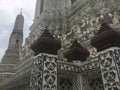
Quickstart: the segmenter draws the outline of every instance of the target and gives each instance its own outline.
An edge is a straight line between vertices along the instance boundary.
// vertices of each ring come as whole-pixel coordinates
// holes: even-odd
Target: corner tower
[[[6,51],[4,57],[3,55],[2,63],[5,64],[16,64],[19,60],[19,56],[20,48],[22,47],[23,39],[23,32],[24,18],[22,14],[22,11],[16,18],[14,27],[12,32],[10,36],[8,48]]]

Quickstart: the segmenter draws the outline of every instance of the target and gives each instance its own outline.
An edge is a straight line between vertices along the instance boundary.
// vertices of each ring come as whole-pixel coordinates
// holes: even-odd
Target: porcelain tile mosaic
[[[120,49],[109,49],[105,51],[100,53],[98,56],[100,64],[100,67],[102,75],[104,86],[104,90],[120,90],[120,82],[118,73],[116,64],[118,64],[115,62],[115,58],[117,58],[117,60],[119,60],[117,56],[115,56],[119,54],[120,53],[115,53],[116,50],[120,51],[118,50]]]

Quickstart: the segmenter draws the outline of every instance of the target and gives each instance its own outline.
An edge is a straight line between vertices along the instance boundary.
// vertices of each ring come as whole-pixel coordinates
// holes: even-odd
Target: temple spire
[[[9,43],[8,48],[5,53],[5,54],[2,59],[2,63],[7,64],[16,64],[19,60],[19,56],[20,48],[22,47],[23,39],[23,30],[24,18],[22,14],[18,14],[16,18],[14,27],[9,39]]]
[[[23,30],[24,17],[23,16],[21,11],[20,14],[17,15],[14,26],[14,30],[12,31],[17,31],[18,33],[18,31],[22,32],[19,30]]]

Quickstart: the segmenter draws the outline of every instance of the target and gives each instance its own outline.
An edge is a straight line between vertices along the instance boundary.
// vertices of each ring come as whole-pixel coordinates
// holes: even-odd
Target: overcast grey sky
[[[34,17],[35,5],[36,0],[0,0],[0,62],[1,60],[1,59],[4,54],[4,53],[8,46],[9,37],[11,33],[14,26],[14,22],[16,17],[20,12],[21,8],[23,9],[23,14],[25,22],[24,23],[24,38],[28,36],[29,32],[29,28],[30,26],[33,22]]]

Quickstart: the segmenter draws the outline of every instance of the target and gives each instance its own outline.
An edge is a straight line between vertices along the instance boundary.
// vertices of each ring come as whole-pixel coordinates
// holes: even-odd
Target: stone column
[[[90,88],[89,89],[89,84],[86,78],[81,75],[83,74],[76,74],[75,76],[74,74],[73,81],[73,89],[76,90],[89,90]]]
[[[119,70],[120,56],[120,48],[109,48],[109,49],[99,52],[98,57],[100,65],[100,68],[102,76],[104,86],[104,90],[120,90],[120,78],[119,74],[120,74]]]
[[[46,54],[42,54],[43,56],[43,61],[44,59],[43,64],[43,74],[42,72],[43,77],[42,90],[57,90],[57,56],[56,55]]]
[[[96,48],[99,53],[98,54],[98,59],[100,64],[100,68],[103,81],[104,86],[104,90],[120,90],[120,79],[119,75],[120,71],[119,73],[120,59],[120,33],[114,30],[108,25],[106,24],[108,23],[103,23],[101,26],[101,27],[97,33],[91,40],[91,42],[92,46]]]
[[[74,74],[73,81],[73,86],[74,90],[82,90],[82,85],[81,81],[82,81],[81,77],[83,77],[79,74]]]
[[[55,55],[42,53],[38,55],[35,57],[34,65],[33,68],[34,68],[32,72],[31,79],[31,90],[57,90],[57,56]]]
[[[34,58],[32,70],[30,80],[30,90],[42,90],[42,84],[43,74],[42,76],[43,72],[43,56],[40,54],[38,55]]]
[[[32,90],[57,90],[57,53],[60,48],[61,48],[61,44],[60,41],[56,40],[55,39],[49,32],[47,29],[45,29],[42,35],[31,45],[31,49],[33,50],[35,54],[35,58],[34,65],[31,78],[31,86]]]

